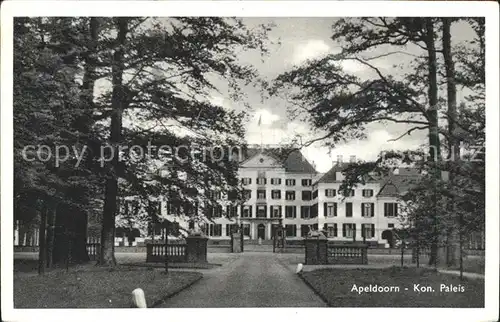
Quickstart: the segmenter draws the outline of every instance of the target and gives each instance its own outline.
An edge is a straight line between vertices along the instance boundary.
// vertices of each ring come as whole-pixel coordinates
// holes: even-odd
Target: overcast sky
[[[243,18],[244,22],[251,28],[263,23],[274,23],[275,26],[269,35],[271,41],[280,43],[271,46],[269,56],[263,57],[257,52],[241,53],[241,59],[256,66],[259,72],[269,80],[294,66],[302,63],[309,59],[319,57],[328,53],[333,53],[339,50],[338,46],[330,39],[331,33],[331,26],[336,18]],[[380,151],[388,149],[403,149],[419,147],[427,141],[426,131],[414,131],[411,135],[394,142],[387,142],[403,134],[408,128],[403,124],[388,126],[380,124],[374,124],[368,127],[368,139],[361,141],[355,141],[340,145],[330,152],[319,143],[302,150],[310,162],[314,162],[318,171],[326,173],[340,154],[347,161],[353,154],[359,159],[369,160],[376,158]],[[248,144],[277,144],[288,142],[298,134],[303,136],[304,142],[314,136],[310,128],[304,123],[290,119],[287,114],[287,104],[285,98],[263,98],[260,88],[250,88],[246,89],[248,101],[253,108],[249,112],[250,116],[246,127]],[[386,58],[379,59],[373,64],[390,75],[398,72],[393,65],[410,61],[412,57],[401,55]],[[356,63],[352,62],[343,65],[344,69],[364,78],[374,77],[373,72]],[[242,109],[242,105],[231,101],[223,94],[214,94],[213,102],[229,108]],[[471,37],[471,30],[462,26],[456,26],[452,31],[453,40],[457,41]],[[262,125],[258,127],[258,119],[262,115]],[[417,54],[411,47],[410,52]]]

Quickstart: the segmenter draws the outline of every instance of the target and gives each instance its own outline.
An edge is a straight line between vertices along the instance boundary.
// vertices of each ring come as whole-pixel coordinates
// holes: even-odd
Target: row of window
[[[271,178],[270,180],[270,184],[273,185],[281,185],[283,179],[279,178]],[[256,181],[258,185],[263,185],[267,184],[267,178],[263,177],[257,177]],[[288,186],[295,186],[296,184],[296,179],[286,179],[285,181],[285,185]],[[302,179],[301,181],[301,185],[304,186],[311,186],[312,184],[312,179]],[[247,178],[242,178],[241,181],[243,185],[248,185],[252,184],[252,178],[251,178],[245,177]]]
[[[338,215],[337,210],[337,203],[324,203],[324,217],[334,217]],[[361,213],[362,217],[374,217],[374,203],[361,203]],[[349,202],[346,205],[346,211],[345,213],[346,217],[353,217],[353,204]],[[384,212],[384,217],[394,217],[393,213]]]
[[[301,196],[303,201],[309,201],[313,199],[317,198],[318,194],[317,190],[313,192],[305,190],[307,191],[301,191]],[[296,191],[285,191],[285,200],[296,200]],[[271,199],[275,199],[277,200],[282,198],[282,194],[281,190],[271,190]],[[338,194],[335,189],[325,189],[325,197],[334,197]],[[262,189],[257,189],[257,199],[266,199],[266,190]],[[373,197],[373,189],[363,189],[363,197]],[[246,200],[251,199],[252,195],[252,190],[244,190],[243,195]],[[348,197],[351,197],[355,196],[354,190],[350,190]],[[339,196],[341,193],[339,189]]]
[[[305,190],[301,192],[302,200],[307,201],[317,198],[318,192],[316,189],[314,192]],[[210,191],[207,193],[207,197],[213,200],[222,200],[222,193],[219,191]],[[338,195],[342,195],[341,190],[329,189],[325,189],[325,197],[334,197]],[[285,200],[296,200],[296,191],[287,190],[285,193]],[[271,199],[282,199],[282,194],[281,190],[271,190]],[[266,190],[262,189],[257,189],[257,199],[266,199]],[[363,197],[372,197],[374,193],[373,189],[363,189],[362,192]],[[246,199],[250,199],[252,196],[252,190],[243,190],[243,197]],[[350,193],[346,197],[351,197],[355,196],[355,191],[350,189]],[[293,178],[288,180],[294,180]]]
[[[338,195],[343,195],[342,191],[341,190],[329,189],[325,189],[325,196],[328,197],[334,197]],[[374,190],[372,189],[362,189],[362,196],[365,197],[373,197],[374,193]],[[355,190],[353,189],[351,189],[347,195],[347,197],[354,197],[355,195]]]
[[[339,237],[340,233],[342,237],[349,238],[354,238],[357,228],[355,223],[345,223],[341,225],[335,223],[333,224],[326,224],[322,227],[328,238]],[[222,224],[209,224],[204,227],[204,233],[209,236],[218,237],[222,236]],[[361,238],[375,238],[375,224],[361,224]],[[314,230],[318,230],[318,224],[312,225],[300,225],[300,237],[306,237],[311,229]],[[291,224],[286,224],[285,229],[286,237],[297,237],[297,225]],[[235,224],[226,224],[226,228],[225,235],[228,236],[237,231],[239,225]],[[250,228],[250,224],[243,224],[243,232],[244,236],[251,236]],[[271,234],[274,235],[274,231],[277,229],[278,225],[272,223],[271,228]],[[393,228],[394,226],[390,224],[388,228]],[[339,228],[341,228],[341,232],[339,232]]]
[[[315,218],[318,214],[317,204],[310,206],[300,206],[300,218],[305,219]],[[326,217],[335,217],[338,215],[338,211],[337,203],[324,203],[323,214]],[[397,203],[384,203],[384,217],[394,217],[398,216],[398,207]],[[375,213],[374,208],[374,203],[361,203],[361,213],[362,217],[374,217]],[[272,205],[269,206],[271,218],[282,218],[282,205]],[[297,206],[289,205],[285,206],[285,218],[297,218]],[[267,205],[256,205],[256,218],[267,218]],[[252,206],[242,206],[241,211],[241,218],[253,218]],[[345,209],[345,217],[353,217],[353,203],[347,202]]]
[[[222,224],[211,224],[204,226],[203,232],[204,230],[204,232],[207,236],[218,237],[222,236]],[[226,224],[226,228],[225,235],[230,237],[232,233],[236,232],[238,228],[238,224]],[[250,224],[243,224],[243,234],[246,236],[250,236]]]
[[[356,231],[356,224],[352,223],[345,223],[341,225],[342,229],[342,237],[349,238],[354,238]],[[361,238],[375,238],[375,224],[361,224]],[[340,236],[338,231],[339,225],[335,223],[333,224],[325,224],[323,229],[326,233],[327,237],[332,238]]]
[[[297,207],[300,207],[300,218],[307,219],[318,217],[318,209],[317,204],[300,206],[290,205],[285,205],[285,218],[297,218]],[[224,208],[221,204],[217,206],[207,206],[206,213],[207,217],[217,218],[225,215],[229,217],[236,217],[238,214],[238,206],[229,205]],[[338,216],[338,203],[334,202],[325,202],[323,205],[323,215],[326,217],[334,217]],[[375,217],[375,203],[361,203],[361,217]],[[384,203],[384,217],[398,217],[398,203]],[[282,205],[269,205],[269,213],[271,218],[282,218]],[[241,211],[240,213],[242,218],[253,218],[253,208],[250,204],[245,206],[240,206]],[[268,218],[266,205],[256,205],[256,218]],[[345,217],[353,217],[353,202],[345,202]],[[176,209],[169,204],[167,206],[169,213],[176,213]]]

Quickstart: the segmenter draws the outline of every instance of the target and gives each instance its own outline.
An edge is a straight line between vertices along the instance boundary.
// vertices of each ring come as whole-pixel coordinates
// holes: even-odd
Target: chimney
[[[343,156],[341,155],[337,155],[337,164],[343,164]]]
[[[356,155],[351,155],[349,161],[351,163],[355,163],[356,161]]]

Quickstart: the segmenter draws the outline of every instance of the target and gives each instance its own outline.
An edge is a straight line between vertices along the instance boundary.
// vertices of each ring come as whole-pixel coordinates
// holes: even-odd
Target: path
[[[278,260],[277,254],[269,253],[241,253],[229,262],[219,268],[205,271],[203,279],[188,289],[169,299],[161,307],[186,307],[193,308],[200,307],[204,308],[219,307],[325,307],[325,303],[297,276]]]

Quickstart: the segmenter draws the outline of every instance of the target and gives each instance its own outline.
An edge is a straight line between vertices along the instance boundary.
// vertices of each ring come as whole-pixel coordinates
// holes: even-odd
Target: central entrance
[[[265,225],[263,224],[259,224],[257,227],[257,238],[259,238],[263,240],[265,239]]]

